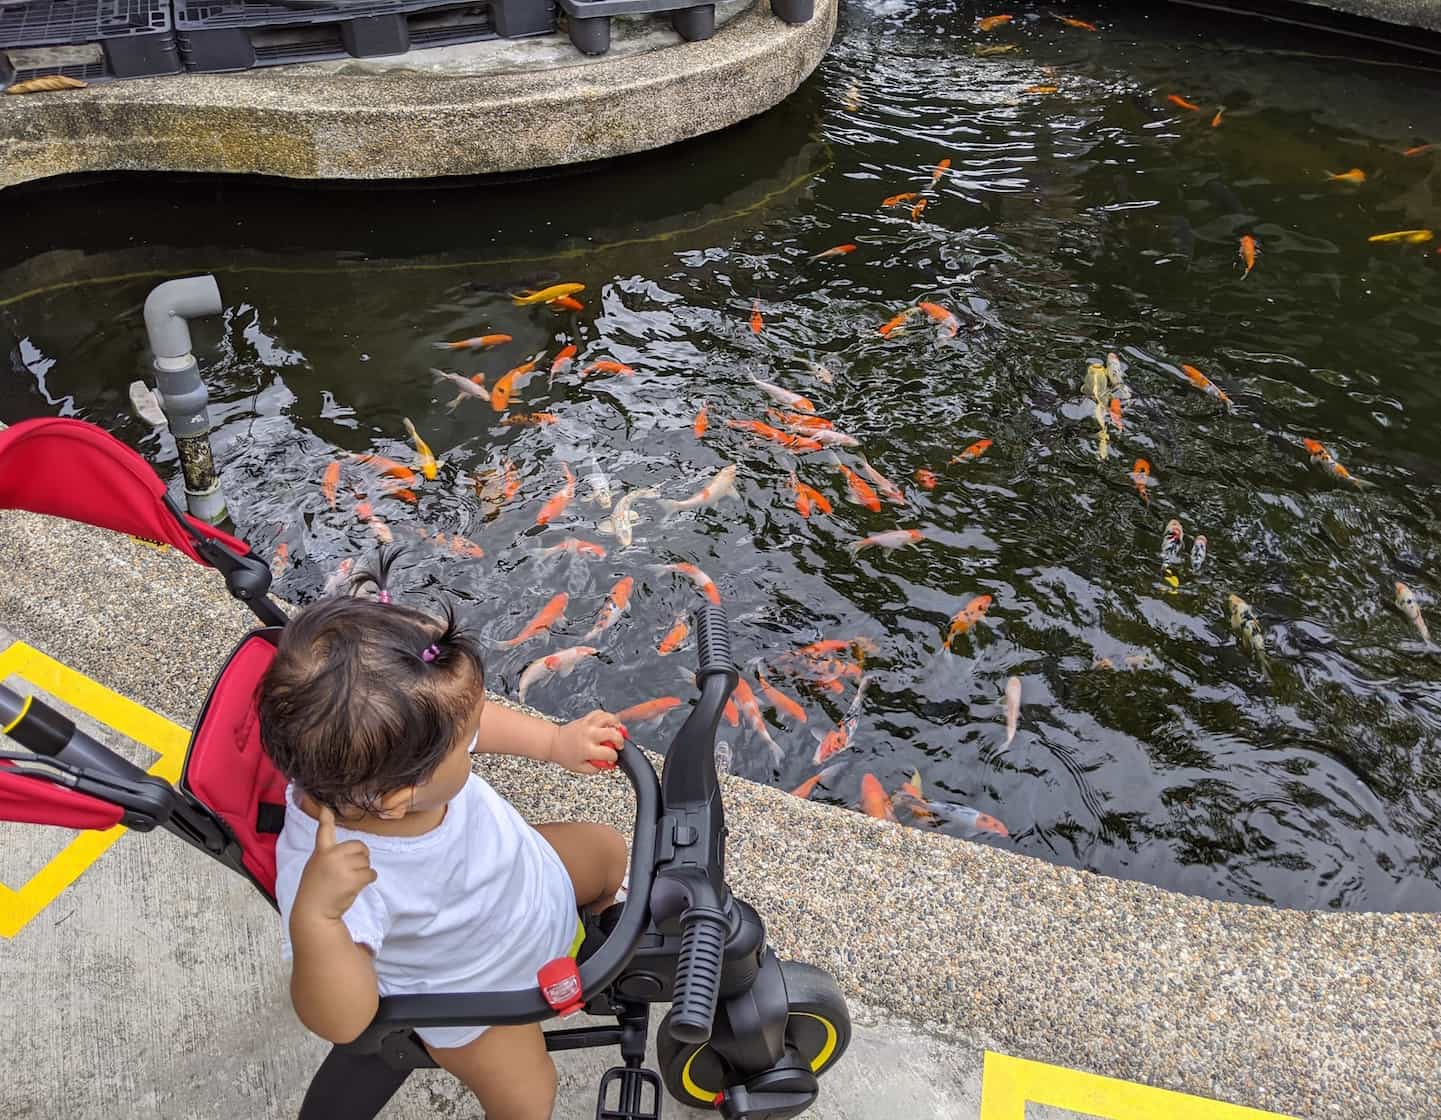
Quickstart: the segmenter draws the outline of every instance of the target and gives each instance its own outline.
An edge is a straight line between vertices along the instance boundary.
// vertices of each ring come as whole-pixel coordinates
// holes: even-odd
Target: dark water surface
[[[673,150],[543,181],[399,190],[131,178],[7,194],[0,249],[0,419],[78,415],[117,431],[175,478],[174,446],[128,415],[126,385],[145,370],[140,303],[158,279],[213,270],[228,304],[223,323],[197,324],[235,524],[264,553],[287,547],[280,592],[301,601],[318,596],[342,559],[372,553],[375,529],[355,516],[359,489],[409,553],[403,582],[421,595],[453,592],[490,642],[512,636],[559,590],[571,597],[555,633],[491,655],[492,683],[511,690],[531,659],[580,642],[618,578],[635,578],[631,609],[572,676],[537,684],[529,699],[562,716],[688,693],[689,653],[659,656],[656,645],[698,592],[653,565],[689,560],[714,577],[733,617],[741,655],[806,707],[806,725],[766,709],[781,761],[747,727],[726,734],[737,772],[789,789],[814,773],[815,737],[845,715],[856,687],[819,688],[783,654],[821,638],[871,638],[868,688],[851,746],[816,798],[856,806],[868,772],[890,793],[918,768],[928,799],[996,816],[1010,837],[974,832],[953,812],[940,828],[1052,860],[1216,897],[1304,907],[1441,908],[1441,661],[1391,605],[1396,579],[1412,585],[1434,622],[1441,462],[1441,244],[1368,244],[1381,231],[1441,227],[1441,150],[1406,158],[1404,149],[1441,139],[1441,77],[1334,41],[1190,14],[1117,7],[1065,9],[1101,27],[1094,35],[1022,6],[1011,26],[978,36],[970,7],[849,4],[831,56],[797,95],[765,118]],[[795,456],[723,422],[766,417],[753,375],[808,395],[906,495],[876,514],[848,501],[843,478],[824,453]],[[635,377],[532,376],[508,411],[554,413],[552,426],[509,426],[482,400],[445,410],[453,392],[429,368],[496,377],[535,354],[544,371],[562,345],[633,366]],[[632,546],[600,534],[587,476],[603,470],[615,498],[638,486],[683,499],[730,461],[739,465],[738,501],[666,517],[656,500],[640,499]],[[444,462],[413,505],[390,496],[374,471],[346,459],[335,510],[321,493],[326,465],[360,451],[414,463],[401,422],[408,415]],[[1133,397],[1103,450],[1081,387],[1087,364],[1113,349],[1126,358]],[[1160,535],[1171,517],[1211,542],[1207,564],[1162,576]],[[509,290],[560,280],[585,283],[579,314],[512,305]],[[1225,620],[1230,592],[1255,606],[1269,652],[1264,663],[1240,649]],[[950,339],[922,318],[887,339],[876,328],[919,299],[955,309],[963,330]],[[566,464],[579,476],[575,501],[548,529],[534,523]],[[916,548],[852,554],[855,539],[899,526],[925,531]],[[986,618],[939,653],[950,615],[982,593],[995,599]],[[431,342],[501,331],[515,341],[485,354],[437,354]],[[939,159],[952,161],[917,220],[881,199],[925,188]],[[801,518],[788,481],[791,470],[834,502],[834,513]],[[1363,485],[1334,480],[1308,462],[1302,438],[1321,440]],[[1010,674],[1024,682],[1020,732],[1005,751],[1002,691]],[[1200,367],[1236,402],[1232,414],[1185,382],[1179,363]],[[605,545],[604,559],[539,551],[571,536]],[[1144,503],[1128,476],[1137,457],[1151,462],[1156,482]],[[1261,243],[1256,270],[1243,281],[1236,250],[1244,233]],[[485,558],[457,557],[435,530],[475,541]],[[679,721],[675,712],[637,736],[663,745]],[[980,438],[994,441],[983,457],[952,466],[948,459]],[[841,242],[857,252],[809,264],[807,257]],[[712,428],[698,440],[691,424],[704,398]],[[1358,186],[1325,179],[1355,166],[1369,176]],[[1016,44],[1015,52],[976,57],[975,45]],[[520,492],[504,499],[507,460]]]

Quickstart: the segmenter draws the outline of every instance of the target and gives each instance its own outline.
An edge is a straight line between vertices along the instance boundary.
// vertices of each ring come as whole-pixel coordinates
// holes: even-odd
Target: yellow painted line
[[[100,723],[145,746],[159,756],[148,772],[173,783],[179,778],[189,738],[189,731],[19,641],[0,652],[0,680],[18,675],[39,690],[82,711]],[[12,938],[51,903],[114,844],[127,829],[117,825],[106,832],[82,831],[17,890],[0,883],[0,937]]]
[[[1295,1120],[1281,1114],[1240,1106],[987,1051],[984,1056],[982,1097],[979,1120],[1026,1120],[1026,1104],[1045,1105],[1112,1120]]]

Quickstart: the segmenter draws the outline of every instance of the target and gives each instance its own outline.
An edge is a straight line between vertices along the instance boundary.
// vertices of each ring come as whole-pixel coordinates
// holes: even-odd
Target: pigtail
[[[391,605],[393,600],[390,582],[391,571],[397,561],[406,551],[403,546],[382,547],[377,552],[373,566],[359,570],[351,578],[349,582],[351,594],[357,596],[369,585],[375,589],[375,600],[384,605]]]
[[[458,617],[453,602],[447,599],[441,601],[440,606],[443,619],[442,629],[420,653],[421,661],[431,665],[443,665],[457,658],[469,660],[484,682],[483,662],[473,632]]]

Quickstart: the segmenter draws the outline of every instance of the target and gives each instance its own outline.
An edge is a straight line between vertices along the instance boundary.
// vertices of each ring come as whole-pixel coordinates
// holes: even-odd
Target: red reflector
[[[538,984],[547,1003],[559,1016],[564,1017],[582,1011],[583,999],[582,986],[576,961],[567,955],[548,962],[538,972]]]
[[[717,1092],[713,1099],[713,1106],[719,1106],[724,1100],[724,1092]]]

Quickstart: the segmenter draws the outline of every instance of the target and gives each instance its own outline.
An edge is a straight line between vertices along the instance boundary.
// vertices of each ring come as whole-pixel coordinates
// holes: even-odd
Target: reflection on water
[[[1402,154],[1441,137],[1441,78],[1387,60],[1346,61],[1334,42],[1174,12],[1067,10],[1095,34],[1024,7],[1012,23],[978,35],[968,7],[851,5],[831,56],[799,94],[765,118],[672,151],[532,182],[394,191],[130,179],[6,196],[13,235],[0,248],[0,336],[10,356],[0,419],[77,414],[118,431],[174,476],[173,447],[127,415],[126,384],[145,367],[139,304],[157,279],[214,270],[229,304],[222,323],[195,326],[216,405],[218,451],[238,528],[278,562],[282,593],[307,600],[386,532],[407,545],[407,581],[421,596],[447,592],[470,604],[498,685],[513,690],[532,659],[580,643],[625,578],[630,601],[569,676],[537,680],[528,698],[562,716],[690,694],[677,618],[702,600],[690,563],[709,575],[731,612],[755,705],[725,737],[737,772],[790,789],[827,767],[812,797],[883,812],[891,804],[900,819],[1050,859],[1213,896],[1309,907],[1435,909],[1441,900],[1438,660],[1391,604],[1398,579],[1435,607],[1441,346],[1437,244],[1369,244],[1370,234],[1441,227],[1441,152]],[[784,447],[725,421],[774,420],[758,379],[806,396],[902,495],[863,505],[828,452]],[[505,416],[430,372],[498,377],[535,357]],[[1121,426],[1085,398],[1086,368],[1113,350],[1126,364]],[[414,464],[405,416],[441,459],[437,479],[406,487],[354,453]],[[515,306],[509,292],[562,280],[585,283],[580,312]],[[1225,617],[1230,593],[1254,607],[1265,658],[1242,650]],[[1161,564],[1164,526],[1209,539],[1205,564]],[[736,498],[666,513],[729,463],[737,464]],[[569,598],[552,632],[499,648],[561,591]],[[920,314],[886,337],[877,328],[923,299],[957,314],[956,334]],[[514,341],[484,352],[436,352],[433,342],[499,332]],[[1006,748],[1003,690],[1013,674],[1023,682],[1019,731]],[[907,547],[853,549],[859,538],[900,528],[923,534]],[[1302,440],[1320,440],[1357,485],[1314,467]],[[674,707],[633,731],[662,746],[681,718]],[[992,603],[945,642],[953,615],[982,595]],[[1260,243],[1254,272],[1244,278],[1236,254],[1243,234]],[[800,513],[795,484],[813,487],[833,508]],[[1192,385],[1183,365],[1205,372],[1235,408]],[[546,526],[536,514],[568,484],[575,494]],[[807,658],[795,651],[832,638],[844,647]],[[550,377],[551,361],[570,343],[575,363]],[[857,450],[833,453],[866,481]],[[580,375],[601,360],[635,372]],[[1151,466],[1143,494],[1132,477],[1138,458]],[[341,462],[332,509],[324,479]],[[1364,183],[1326,179],[1359,166]],[[857,251],[812,261],[841,242]],[[554,423],[504,424],[540,412]]]

